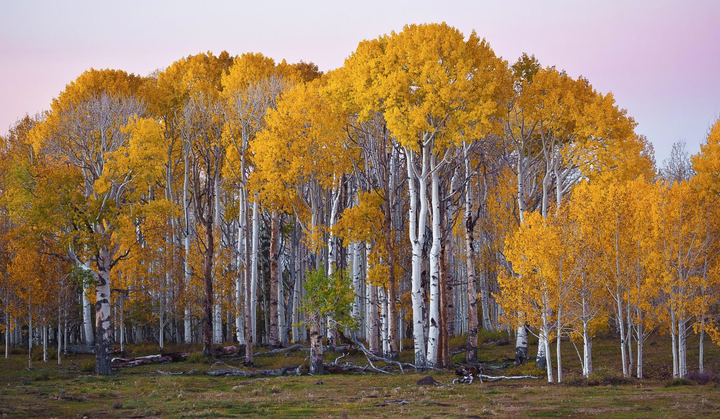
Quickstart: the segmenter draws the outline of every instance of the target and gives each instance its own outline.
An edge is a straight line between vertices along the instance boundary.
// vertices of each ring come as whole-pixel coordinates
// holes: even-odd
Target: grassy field
[[[505,375],[531,374],[541,376],[537,381],[531,379],[452,385],[454,372],[434,372],[430,374],[442,385],[418,386],[417,381],[428,374],[359,374],[262,378],[212,377],[204,374],[210,369],[244,368],[240,360],[223,359],[223,364],[196,360],[160,365],[148,365],[117,370],[112,378],[92,376],[93,357],[86,355],[68,356],[59,367],[54,360],[43,364],[41,350],[33,353],[33,370],[27,369],[27,353],[16,349],[10,359],[0,359],[0,416],[7,417],[151,418],[160,417],[312,417],[333,418],[381,417],[449,417],[466,418],[489,417],[617,417],[621,418],[720,417],[720,388],[717,383],[700,384],[690,381],[671,381],[669,338],[657,335],[648,341],[645,367],[647,380],[623,379],[619,376],[619,345],[614,339],[597,339],[594,345],[596,374],[589,380],[579,379],[579,361],[571,342],[564,343],[564,384],[548,385],[543,374],[531,365],[507,368]],[[301,364],[306,356],[302,351],[284,356],[258,356],[254,368],[265,369]],[[483,347],[480,358],[498,366],[514,354],[512,345]],[[720,371],[720,351],[716,345],[706,345],[706,370]],[[697,363],[697,341],[690,340],[688,365],[695,371]],[[131,347],[131,356],[157,353],[157,347]],[[341,359],[364,367],[367,362],[360,353]],[[339,354],[327,353],[325,362],[332,362]],[[159,372],[186,372],[182,375],[163,374]],[[174,347],[170,350],[183,350],[199,348]],[[413,355],[404,352],[402,358],[408,360]],[[453,359],[460,361],[463,355],[456,355]],[[456,346],[463,340],[453,339]]]

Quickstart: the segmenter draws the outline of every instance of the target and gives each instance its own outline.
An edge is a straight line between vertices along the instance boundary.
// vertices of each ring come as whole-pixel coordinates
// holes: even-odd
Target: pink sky
[[[654,143],[658,164],[668,156],[672,142],[684,139],[695,154],[709,127],[720,115],[720,0],[532,1],[374,1],[216,1],[126,1],[121,3],[98,1],[29,1],[3,1],[0,7],[3,23],[0,27],[0,135],[19,117],[46,109],[67,84],[88,68],[117,68],[143,76],[184,56],[204,51],[232,53],[259,52],[277,59],[314,61],[323,71],[339,67],[360,41],[403,28],[404,24],[444,21],[467,34],[473,29],[488,40],[496,53],[512,63],[523,51],[534,55],[545,65],[554,65],[574,76],[583,75],[601,92],[613,92],[619,104],[640,123],[637,129]]]

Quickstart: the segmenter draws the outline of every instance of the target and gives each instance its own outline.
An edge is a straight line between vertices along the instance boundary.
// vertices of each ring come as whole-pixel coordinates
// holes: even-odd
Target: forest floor
[[[256,356],[254,368],[243,367],[241,359],[226,357],[219,363],[191,355],[187,361],[116,369],[110,378],[92,375],[93,355],[68,355],[59,366],[55,357],[42,363],[42,347],[33,350],[33,369],[28,369],[28,353],[14,347],[10,359],[0,359],[0,416],[5,417],[152,418],[159,417],[294,417],[337,418],[382,417],[445,417],[468,418],[503,417],[615,417],[619,418],[720,417],[720,375],[706,374],[707,383],[694,372],[695,380],[671,380],[671,360],[669,336],[652,336],[646,344],[645,379],[623,379],[620,374],[619,345],[617,339],[601,338],[594,341],[594,374],[589,380],[581,379],[578,356],[571,342],[563,342],[563,384],[548,384],[545,374],[531,364],[518,367],[508,366],[502,375],[536,375],[539,379],[506,380],[469,384],[451,383],[457,377],[452,370],[402,374],[395,369],[392,374],[362,373],[315,376],[297,375],[265,378],[217,377],[204,374],[209,370],[226,369],[252,370],[273,369],[302,364],[308,354],[301,351],[274,356]],[[489,365],[504,365],[514,354],[513,345],[490,345],[481,346],[478,357]],[[706,342],[706,371],[720,371],[720,347]],[[697,370],[697,341],[691,339],[688,343],[688,363],[692,372]],[[130,346],[128,356],[157,354],[157,346]],[[340,360],[364,367],[368,360],[360,353],[353,353]],[[418,385],[418,380],[430,374],[439,385]],[[331,363],[342,354],[326,352],[325,363]],[[200,350],[196,347],[176,346],[168,350]],[[412,354],[407,350],[400,358],[411,362]],[[452,360],[462,363],[464,355],[456,354]],[[451,346],[458,347],[463,338],[455,338]]]

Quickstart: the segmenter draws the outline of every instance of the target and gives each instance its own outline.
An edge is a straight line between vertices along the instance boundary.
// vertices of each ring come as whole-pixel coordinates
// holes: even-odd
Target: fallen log
[[[259,376],[266,377],[274,377],[286,375],[290,375],[296,373],[300,366],[289,366],[273,370],[266,370],[248,371],[237,369],[226,369],[210,371],[206,371],[206,375],[215,376],[233,376],[246,377],[246,378]]]
[[[95,354],[95,350],[94,346],[76,345],[68,345],[65,349],[68,353],[79,354]]]

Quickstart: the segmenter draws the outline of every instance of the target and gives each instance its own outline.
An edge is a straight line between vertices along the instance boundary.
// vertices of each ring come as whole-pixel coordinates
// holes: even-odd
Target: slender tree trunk
[[[183,242],[184,246],[183,268],[185,292],[189,298],[191,292],[190,287],[191,285],[192,273],[190,265],[190,238],[191,234],[190,219],[189,175],[189,148],[184,146],[184,167],[183,190],[183,216],[185,221]],[[186,344],[192,344],[192,330],[190,305],[188,302],[184,310],[184,338]]]
[[[688,372],[687,369],[687,354],[686,350],[687,346],[686,342],[687,332],[686,321],[683,313],[679,316],[678,327],[678,347],[679,369],[680,378],[686,377]]]
[[[385,355],[391,358],[396,358],[399,356],[398,333],[398,315],[396,303],[397,298],[396,283],[396,274],[395,270],[396,258],[394,245],[392,241],[392,209],[390,203],[390,197],[387,197],[383,204],[385,214],[383,227],[385,243],[388,259],[388,309],[389,313],[388,326],[389,352]]]
[[[94,346],[95,342],[94,337],[92,320],[91,305],[90,301],[87,297],[87,293],[89,289],[89,284],[84,280],[82,296],[83,312],[83,324],[85,335],[85,344],[88,346]],[[92,275],[94,279],[95,277],[94,273],[92,273],[89,261],[88,263],[83,264],[83,268],[87,274]]]
[[[42,332],[43,350],[43,362],[46,363],[47,361],[47,354],[48,334],[48,327],[46,323],[42,328]]]
[[[590,374],[590,357],[591,359],[590,343],[589,341],[590,337],[588,331],[588,325],[587,321],[583,321],[583,376],[587,378]]]
[[[32,370],[32,344],[33,339],[32,316],[32,306],[30,301],[28,304],[28,368]]]
[[[678,350],[677,337],[677,325],[675,312],[674,308],[671,308],[671,340],[672,346],[673,368],[673,378],[679,378]]]
[[[699,359],[698,361],[699,373],[704,373],[704,337],[705,333],[704,326],[704,314],[701,318],[700,324],[699,343]]]
[[[562,317],[561,318],[562,312],[562,305],[559,305],[558,309],[557,318],[557,327],[556,348],[557,370],[557,382],[560,383],[562,382],[561,343],[562,323],[561,321]]]
[[[279,272],[278,261],[280,254],[280,213],[275,209],[271,214],[271,230],[270,247],[269,251],[270,255],[270,285],[269,318],[270,322],[269,333],[269,345],[272,347],[279,347],[280,343],[278,327],[278,295],[280,275]]]
[[[624,321],[621,295],[618,291],[616,294],[617,314],[617,319],[618,329],[621,340],[621,355],[622,369],[623,377],[629,377],[627,350],[625,327]]]
[[[258,200],[257,197],[253,203],[252,230],[251,271],[251,287],[250,292],[251,318],[251,332],[253,336],[253,342],[258,342],[257,319],[257,299],[258,277],[259,227],[259,215]]]
[[[58,365],[61,365],[61,361],[62,343],[63,342],[62,337],[62,314],[60,309],[58,309],[58,316],[57,339],[57,361]]]
[[[375,354],[380,354],[379,341],[378,342],[379,334],[378,303],[378,295],[377,286],[372,285],[368,285],[369,289],[369,302],[368,319],[370,327],[369,330],[369,334],[367,340],[370,351]]]
[[[412,289],[411,294],[413,317],[413,334],[415,358],[415,365],[419,368],[423,368],[427,365],[425,350],[425,338],[423,308],[424,298],[421,279],[422,267],[422,256],[425,239],[425,227],[427,215],[426,181],[428,168],[427,152],[423,149],[423,157],[422,172],[419,177],[415,175],[413,151],[406,149],[410,206],[409,213],[409,235],[412,248]],[[419,181],[419,193],[416,189],[415,181]],[[421,207],[418,213],[418,200]]]
[[[359,242],[354,242],[351,244],[352,260],[352,274],[354,294],[354,298],[351,309],[353,318],[358,324],[362,324],[361,313],[361,284],[362,278],[361,273],[362,271],[361,266],[361,250]]]
[[[389,338],[388,331],[389,327],[388,320],[388,300],[386,291],[383,287],[379,287],[378,290],[380,307],[381,307],[380,313],[381,351],[382,356],[387,356],[390,350],[389,345]]]
[[[468,296],[468,337],[466,353],[466,363],[474,363],[478,360],[477,356],[478,334],[479,330],[477,307],[477,294],[475,274],[475,257],[473,231],[474,227],[468,209],[469,205],[466,201],[466,263]],[[471,195],[467,194],[465,199],[470,200]]]
[[[540,340],[545,347],[546,370],[547,372],[548,383],[554,383],[553,372],[551,360],[551,353],[549,345],[549,330],[547,318],[547,311],[546,298],[547,297],[543,296],[543,304],[541,317],[542,323],[541,331],[540,335],[544,338]]]
[[[256,270],[256,266],[251,268],[251,264],[255,266],[255,259],[251,260],[250,243],[250,237],[246,233],[243,247],[244,245],[245,271],[244,269],[245,289],[244,311],[245,323],[245,341],[246,347],[244,364],[249,365],[253,365],[253,351],[254,341],[253,310],[254,306],[251,300],[253,297],[253,292],[251,291],[253,287],[252,274],[248,272],[248,268]],[[247,227],[248,223],[248,219],[249,215],[246,211],[244,223]]]
[[[429,314],[428,323],[429,327],[428,336],[428,343],[427,366],[434,367],[438,362],[439,343],[441,323],[440,316],[440,280],[439,263],[441,236],[441,230],[440,226],[441,220],[439,192],[439,176],[435,166],[435,156],[433,153],[430,158],[432,174],[431,172],[432,228],[432,241],[429,258],[430,264],[430,289]]]
[[[6,324],[5,337],[5,359],[9,359],[9,354],[10,338],[11,330],[10,326],[11,326],[10,316],[8,312],[10,310],[6,310],[5,315]]]
[[[644,334],[643,325],[639,322],[636,327],[637,327],[637,378],[642,380],[643,376],[643,350]]]

